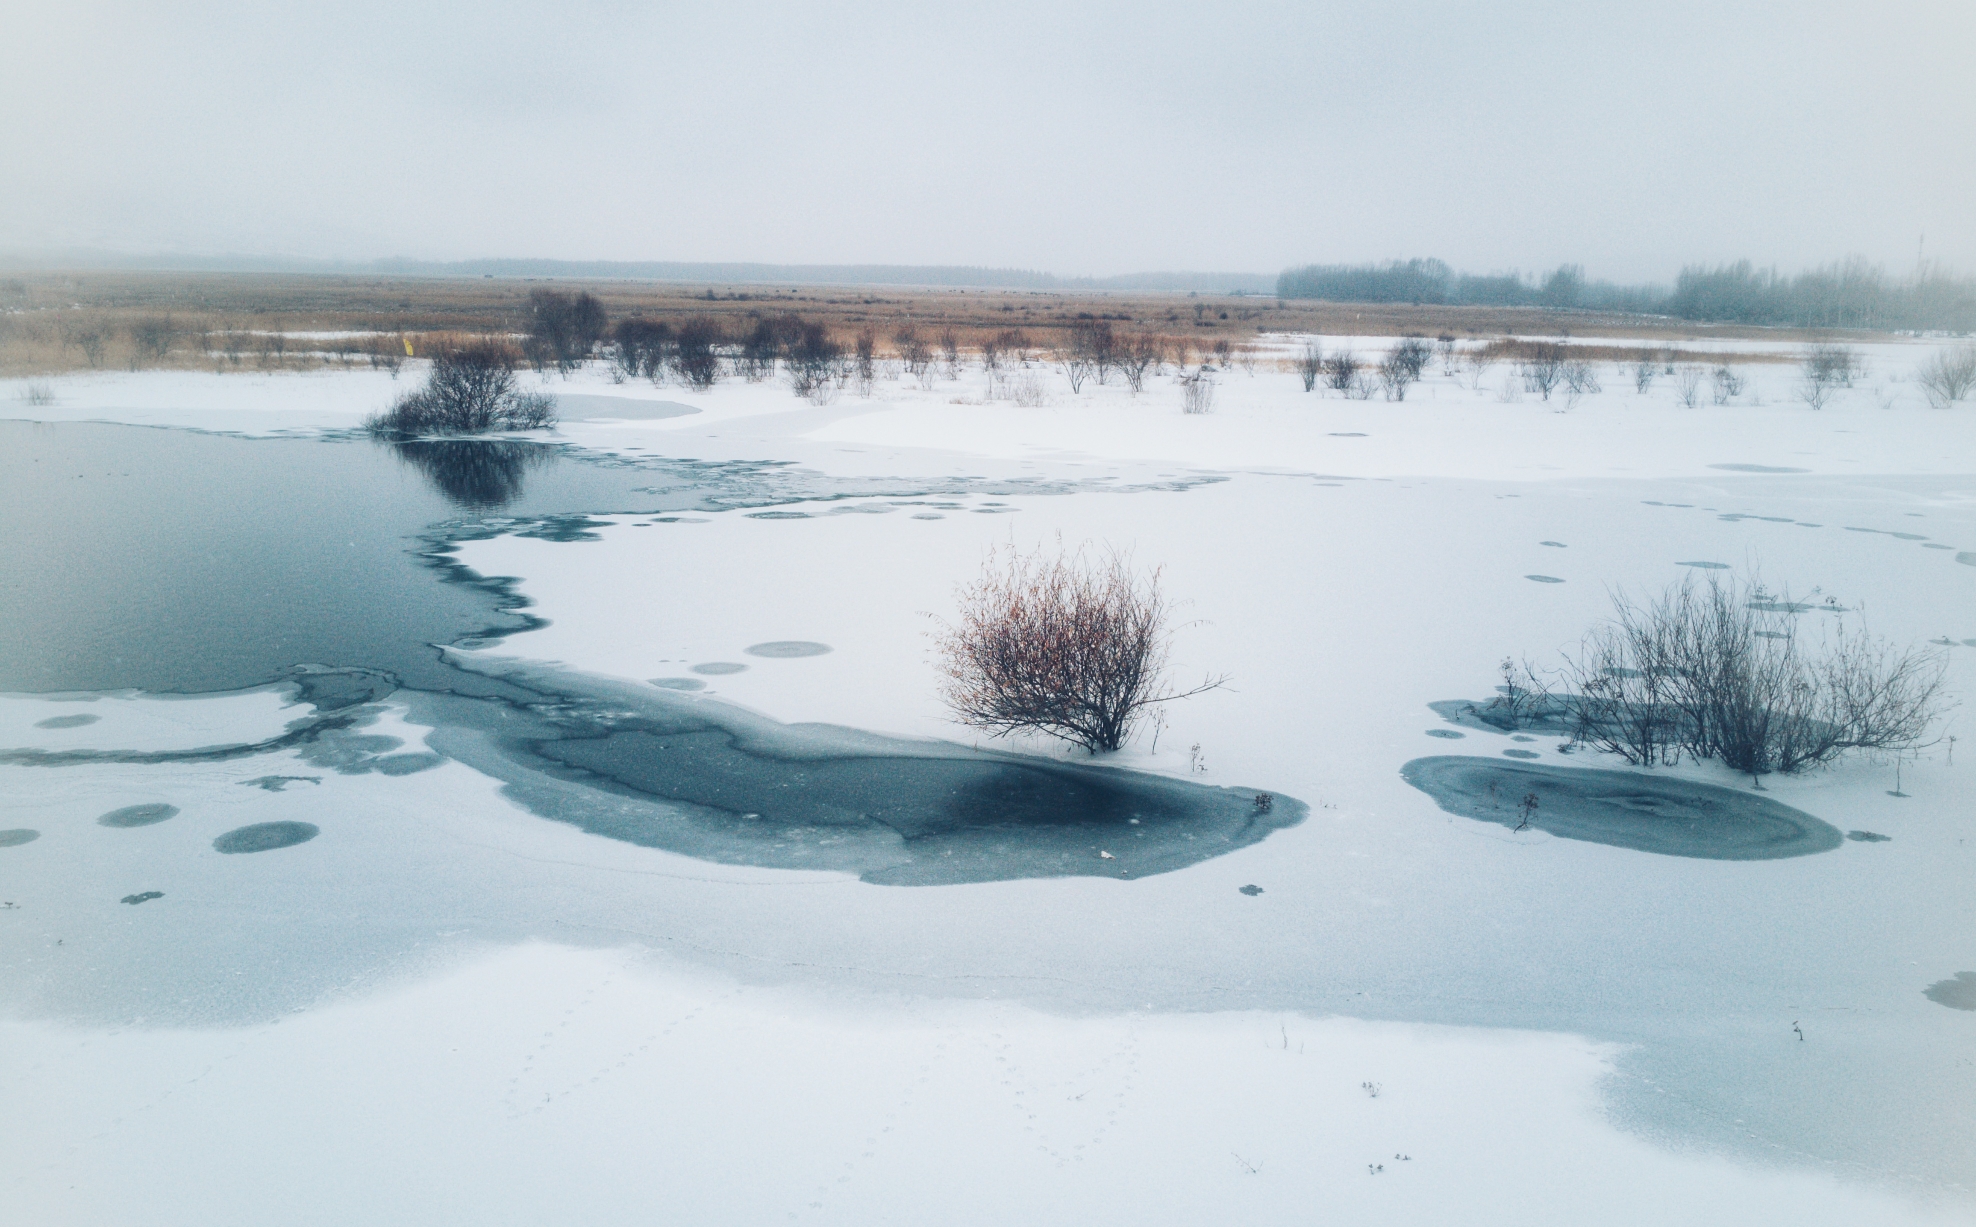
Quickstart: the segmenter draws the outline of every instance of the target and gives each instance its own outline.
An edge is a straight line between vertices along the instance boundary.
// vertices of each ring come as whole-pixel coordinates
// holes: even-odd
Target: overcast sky
[[[152,3],[20,0],[1,18],[0,249],[68,247],[340,257],[657,259],[983,264],[1097,275],[1156,268],[1272,272],[1289,264],[1434,255],[1473,272],[1583,262],[1593,277],[1669,280],[1684,262],[1749,258],[1794,269],[1858,252],[1906,272],[1925,233],[1928,254],[1976,272],[1976,3],[1952,0],[1655,3],[1155,3],[635,3],[631,0]]]

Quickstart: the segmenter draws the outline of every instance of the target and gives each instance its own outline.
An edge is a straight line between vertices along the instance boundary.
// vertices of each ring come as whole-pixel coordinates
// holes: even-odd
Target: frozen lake
[[[1350,449],[1437,430],[1444,407],[1322,405],[1280,450],[1203,468],[1160,456],[1163,417],[1117,458],[1012,453],[966,440],[982,410],[903,400],[863,411],[790,409],[734,388],[690,416],[656,411],[568,425],[565,440],[387,446],[340,436],[253,439],[132,425],[0,423],[8,563],[0,578],[0,766],[15,843],[0,838],[0,969],[17,1038],[52,1077],[79,1039],[268,1036],[323,1018],[359,1035],[363,1010],[476,981],[489,957],[525,970],[574,1011],[617,1000],[585,1051],[603,1068],[659,1033],[624,1011],[714,1009],[637,996],[640,957],[711,1002],[745,990],[805,1028],[850,1008],[938,1015],[996,1052],[975,1009],[1039,1054],[1139,1033],[1197,1057],[1216,1019],[1306,1020],[1342,1052],[1368,1052],[1338,1022],[1576,1035],[1597,1046],[1594,1118],[1665,1153],[1788,1175],[1811,1210],[1962,1215],[1976,1158],[1976,1033],[1957,976],[1976,966],[1969,786],[1945,744],[1899,767],[1863,760],[1766,784],[1767,816],[1722,856],[1467,813],[1410,785],[1402,768],[1452,758],[1566,782],[1617,764],[1548,736],[1444,717],[1447,700],[1486,700],[1501,657],[1554,654],[1605,612],[1608,590],[1753,565],[1901,642],[1938,641],[1964,694],[1976,645],[1976,476],[1941,469],[1959,434],[1902,469],[1839,467],[1867,414],[1765,411],[1771,425],[1655,457],[1643,474],[1568,459],[1628,425],[1502,407],[1489,427],[1557,450],[1554,472],[1379,471]],[[979,746],[938,708],[921,632],[992,543],[1053,535],[1126,545],[1190,602],[1180,668],[1232,673],[1234,686],[1175,707],[1169,728],[1099,767],[1039,744]],[[1667,798],[1747,787],[1724,769],[1693,765],[1651,773]],[[1461,1062],[1389,1057],[1393,1085],[1448,1086]],[[1228,450],[1256,423],[1236,406],[1201,427]],[[803,1114],[863,1101],[843,1088],[801,1092]],[[1919,1201],[1857,1203],[1815,1192],[1838,1187]],[[1289,1103],[1263,1112],[1278,1137],[1301,1128]],[[1446,795],[1488,787],[1460,761]],[[13,1086],[44,1095],[43,1075],[16,1068]],[[732,1027],[783,1027],[718,1006]],[[32,1172],[89,1169],[52,1156]],[[911,444],[881,443],[888,415]]]

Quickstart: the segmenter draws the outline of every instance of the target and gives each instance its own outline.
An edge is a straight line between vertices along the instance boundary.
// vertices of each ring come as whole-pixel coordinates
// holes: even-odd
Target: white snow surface
[[[607,516],[595,542],[496,536],[458,553],[478,573],[514,576],[548,626],[478,651],[633,679],[684,678],[773,717],[972,742],[938,707],[925,634],[992,544],[1127,549],[1189,604],[1175,655],[1180,677],[1232,675],[1119,756],[1121,765],[1279,791],[1312,804],[1310,819],[1254,847],[1140,883],[1081,878],[918,889],[698,862],[534,818],[461,763],[402,777],[327,773],[290,752],[198,765],[0,766],[6,821],[45,837],[0,851],[0,920],[45,926],[45,959],[102,958],[107,983],[113,941],[193,903],[270,934],[233,963],[185,971],[187,999],[246,1000],[201,1026],[87,1022],[23,1001],[0,1012],[0,1084],[23,1110],[0,1115],[6,1202],[33,1223],[486,1222],[1107,1222],[1652,1223],[1969,1223],[1970,1181],[1942,1164],[1967,1146],[1914,1125],[1968,1116],[1975,1018],[1924,999],[1921,987],[1975,965],[1970,784],[1940,747],[1903,767],[1860,761],[1767,787],[1830,823],[1894,836],[1799,860],[1745,865],[1657,857],[1455,819],[1397,777],[1410,757],[1522,749],[1565,764],[1551,741],[1431,740],[1431,700],[1485,697],[1501,656],[1552,653],[1604,614],[1608,585],[1658,586],[1711,559],[1834,596],[1894,640],[1945,639],[1957,695],[1976,673],[1976,405],[1928,410],[1909,378],[1928,343],[1865,346],[1867,375],[1816,412],[1792,398],[1795,366],[1751,363],[1738,404],[1680,407],[1665,379],[1643,396],[1612,366],[1575,406],[1435,373],[1399,404],[1307,394],[1289,371],[1220,372],[1215,414],[1185,417],[1169,378],[1136,397],[1109,386],[1028,410],[991,398],[983,374],[810,406],[775,381],[696,392],[582,375],[546,386],[587,398],[553,436],[592,452],[788,461],[840,475],[1216,479],[1186,490],[810,503],[809,518]],[[419,377],[125,373],[52,379],[56,405],[27,407],[0,385],[0,413],[260,434],[350,429]],[[0,745],[157,750],[269,738],[294,716],[281,689],[226,696],[0,696]],[[323,827],[310,844],[249,857],[210,856],[212,836],[276,816]],[[280,1017],[251,1004],[305,961],[336,968],[340,988]],[[386,958],[337,946],[335,912],[404,916],[402,945]],[[94,897],[142,891],[167,863],[190,888],[108,914],[49,896],[48,883],[84,883]],[[156,827],[108,831],[94,817],[142,799],[186,810]],[[1760,1060],[1711,1067],[1714,1036],[1775,1035]],[[562,924],[522,935],[491,901],[521,899]],[[828,655],[762,659],[745,649],[773,639],[827,643]],[[396,701],[368,728],[417,744],[424,731]],[[76,712],[103,716],[85,727],[33,727]],[[1323,338],[1371,354],[1386,340]]]

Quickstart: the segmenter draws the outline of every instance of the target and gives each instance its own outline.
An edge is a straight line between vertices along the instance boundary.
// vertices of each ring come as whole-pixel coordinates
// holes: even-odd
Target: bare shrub
[[[868,325],[859,331],[855,339],[853,365],[853,374],[856,380],[859,395],[865,397],[871,396],[876,375],[876,330]]]
[[[1470,386],[1473,391],[1480,392],[1486,375],[1497,360],[1497,355],[1488,344],[1467,353],[1467,365],[1470,372]]]
[[[1660,359],[1654,351],[1649,350],[1643,352],[1631,365],[1631,371],[1637,394],[1644,394],[1650,391],[1655,377],[1659,373]]]
[[[365,351],[371,368],[386,370],[396,379],[410,343],[400,335],[372,338]]]
[[[1581,360],[1569,360],[1562,365],[1562,374],[1567,390],[1574,396],[1601,393],[1602,386],[1597,376],[1596,368],[1589,362]]]
[[[1079,393],[1084,382],[1092,376],[1096,369],[1095,361],[1091,356],[1072,347],[1061,351],[1057,365],[1068,381],[1074,395]]]
[[[669,324],[640,317],[631,317],[619,321],[613,330],[612,364],[614,379],[645,377],[656,383],[663,380],[672,357],[674,334]]]
[[[1304,390],[1309,393],[1315,389],[1317,381],[1324,371],[1324,358],[1321,345],[1316,341],[1304,343],[1295,362],[1295,369],[1302,379]]]
[[[980,347],[983,370],[992,376],[1000,369],[1002,349],[1000,333],[981,340]]]
[[[1848,346],[1837,344],[1815,344],[1809,347],[1801,359],[1801,369],[1806,380],[1851,389],[1856,378],[1864,372],[1864,366],[1857,351]]]
[[[142,362],[163,363],[178,333],[177,327],[171,316],[155,316],[134,320],[129,327],[130,338],[133,346],[131,366],[134,370]]]
[[[1027,364],[1031,343],[1026,333],[1018,329],[1003,329],[994,334],[992,342],[999,352],[1008,356],[1011,361]]]
[[[1092,753],[1118,750],[1128,739],[1136,722],[1158,705],[1219,687],[1226,678],[1209,678],[1192,690],[1172,691],[1167,681],[1171,608],[1160,587],[1161,569],[1140,574],[1115,550],[1093,560],[1082,551],[1065,555],[1060,545],[1055,553],[1023,554],[1008,546],[990,554],[978,579],[957,589],[958,617],[935,634],[942,697],[960,722],[999,736],[1021,731],[1036,731],[1083,747]]]
[[[1360,361],[1352,350],[1346,349],[1335,353],[1324,360],[1325,381],[1328,388],[1335,391],[1351,392],[1360,370]]]
[[[1408,376],[1407,382],[1417,382],[1422,378],[1433,353],[1423,338],[1411,335],[1403,338],[1390,352],[1387,360],[1404,369]]]
[[[1456,338],[1450,333],[1440,333],[1436,339],[1436,346],[1440,356],[1443,376],[1451,378],[1457,376],[1459,365],[1459,351]]]
[[[528,300],[524,354],[538,371],[553,366],[566,376],[588,359],[609,331],[607,315],[600,301],[587,291],[572,295],[544,289],[532,290]]]
[[[1160,360],[1161,348],[1158,339],[1150,335],[1140,334],[1117,343],[1113,352],[1113,362],[1124,378],[1130,390],[1135,394],[1143,390],[1146,372]]]
[[[1410,355],[1404,355],[1397,349],[1386,355],[1378,369],[1379,385],[1387,401],[1404,401],[1407,387],[1418,377],[1417,369],[1410,360]]]
[[[1682,365],[1675,370],[1674,375],[1677,398],[1684,406],[1692,409],[1699,406],[1704,378],[1703,368],[1695,365]]]
[[[35,381],[24,385],[18,394],[19,399],[29,406],[49,406],[57,402],[52,386],[45,382]]]
[[[1035,408],[1047,405],[1049,400],[1047,387],[1043,379],[1033,372],[1027,372],[1011,380],[1010,396],[1019,407]]]
[[[720,350],[726,339],[720,322],[708,316],[697,316],[682,322],[675,336],[671,356],[673,370],[681,381],[696,390],[708,390],[718,382],[721,372]]]
[[[1931,649],[1897,648],[1835,619],[1816,643],[1808,643],[1799,620],[1816,607],[1768,592],[1759,580],[1711,577],[1703,586],[1688,580],[1643,603],[1615,593],[1613,620],[1589,634],[1577,655],[1568,658],[1564,674],[1574,694],[1575,736],[1642,766],[1713,758],[1751,776],[1802,771],[1851,750],[1905,752],[1919,747],[1948,706],[1942,689],[1947,660]]]
[[[1835,392],[1835,384],[1807,377],[1799,381],[1795,388],[1796,396],[1814,410],[1822,409]]]
[[[100,328],[80,328],[68,334],[68,340],[83,352],[85,360],[90,368],[97,368],[101,366],[104,353],[105,333]]]
[[[1183,413],[1189,415],[1205,415],[1212,412],[1215,393],[1215,382],[1211,369],[1205,363],[1193,374],[1180,376],[1183,399]]]
[[[828,330],[820,323],[803,323],[795,339],[788,347],[786,361],[792,385],[797,394],[816,400],[826,387],[834,388],[842,363],[843,348],[829,334]]]
[[[1120,345],[1111,323],[1105,320],[1093,319],[1081,319],[1072,323],[1067,354],[1071,357],[1081,358],[1089,372],[1095,376],[1100,385],[1107,382],[1108,374],[1118,360]]]
[[[1714,403],[1718,405],[1726,405],[1736,396],[1740,395],[1745,389],[1745,379],[1731,367],[1725,364],[1716,368],[1711,375]]]
[[[737,372],[748,382],[759,382],[773,375],[782,350],[783,341],[776,322],[764,317],[756,319],[746,336],[741,340],[735,364]]]
[[[923,378],[934,359],[931,348],[913,325],[905,324],[894,333],[893,342],[908,373],[915,378]]]
[[[1381,388],[1381,383],[1366,372],[1356,373],[1345,390],[1345,394],[1348,399],[1360,401],[1369,401]]]
[[[1932,408],[1944,408],[1963,399],[1976,387],[1976,343],[1965,343],[1950,349],[1938,351],[1918,368],[1915,378]]]
[[[958,334],[952,326],[942,328],[939,340],[941,357],[946,377],[950,379],[957,378],[959,373],[960,345]]]
[[[1566,359],[1563,346],[1555,343],[1540,343],[1531,347],[1529,354],[1517,367],[1526,390],[1537,392],[1547,401],[1554,391],[1564,383]]]
[[[495,430],[524,430],[552,426],[556,420],[553,397],[519,391],[513,374],[517,355],[505,345],[483,341],[436,354],[425,387],[401,396],[390,409],[372,417],[365,425],[375,435],[397,437],[477,434]]]

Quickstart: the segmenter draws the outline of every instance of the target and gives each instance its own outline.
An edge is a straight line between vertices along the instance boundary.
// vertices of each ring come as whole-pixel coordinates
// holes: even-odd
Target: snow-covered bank
[[[1371,1023],[1282,1012],[1061,1019],[1015,1005],[895,1001],[848,1004],[746,985],[632,954],[532,945],[484,956],[442,976],[365,1000],[236,1030],[78,1032],[47,1023],[0,1023],[10,1101],[37,1105],[0,1123],[13,1214],[48,1227],[141,1219],[158,1227],[226,1227],[231,1224],[674,1222],[1301,1222],[1320,1206],[1327,1222],[1542,1223],[1946,1224],[1959,1217],[1817,1177],[1744,1171],[1718,1159],[1671,1153],[1612,1129],[1597,1108],[1606,1051],[1568,1036]]]
[[[1376,476],[1428,476],[1536,480],[1594,476],[1701,477],[1740,466],[1834,474],[1959,472],[1976,451],[1976,404],[1931,411],[1914,380],[1915,368],[1948,342],[1891,340],[1857,347],[1865,370],[1815,411],[1798,398],[1803,376],[1794,362],[1752,363],[1736,368],[1743,388],[1721,405],[1704,379],[1696,406],[1682,405],[1676,377],[1663,374],[1642,394],[1619,364],[1596,364],[1602,390],[1578,395],[1528,391],[1512,362],[1446,375],[1437,359],[1401,402],[1350,399],[1334,391],[1304,392],[1299,377],[1272,360],[1218,371],[1213,413],[1185,416],[1174,372],[1148,378],[1144,393],[1086,382],[1079,393],[1047,362],[1016,374],[1037,379],[1047,403],[1026,408],[995,396],[994,382],[978,368],[924,386],[908,378],[880,379],[867,399],[848,389],[820,408],[794,396],[784,381],[727,379],[706,393],[639,380],[615,384],[597,362],[571,378],[527,376],[527,387],[569,398],[556,438],[608,453],[793,460],[831,474],[970,473],[989,460],[1036,466],[1142,465]],[[352,428],[423,378],[419,364],[408,364],[395,380],[384,372],[328,370],[302,374],[161,372],[99,373],[35,380],[53,390],[53,405],[28,405],[23,381],[0,381],[0,415],[50,421],[100,420],[260,434]],[[1376,361],[1392,338],[1325,337],[1316,341]],[[1269,338],[1273,351],[1287,358],[1303,339]]]

